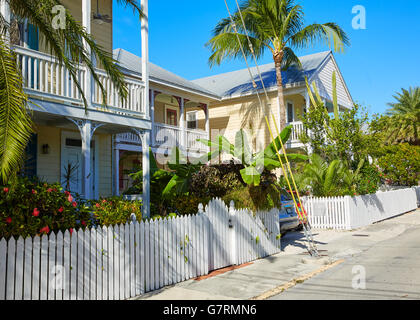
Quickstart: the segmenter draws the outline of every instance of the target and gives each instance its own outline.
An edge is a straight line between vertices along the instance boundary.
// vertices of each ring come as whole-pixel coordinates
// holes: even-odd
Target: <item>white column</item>
[[[91,0],[82,0],[82,25],[85,29],[88,34],[91,34]],[[93,89],[92,84],[92,76],[90,70],[86,66],[85,71],[86,69],[85,78],[85,88],[86,88],[84,92],[86,99],[89,105],[91,104],[93,95],[92,93]],[[91,56],[91,49],[88,45],[86,41],[83,41],[85,49],[86,49],[88,56]]]
[[[153,146],[155,142],[156,133],[155,130],[155,113],[154,109],[155,105],[155,92],[152,88],[150,91],[150,114],[152,126],[151,133],[151,143],[149,143]]]
[[[83,171],[82,169],[83,175],[83,187],[84,195],[86,199],[91,199],[93,195],[92,194],[92,179],[93,173],[92,175],[91,160],[91,152],[92,130],[92,124],[90,120],[85,120],[82,125],[80,129],[82,140],[82,145]]]
[[[180,121],[181,137],[181,141],[179,141],[179,142],[181,146],[181,150],[187,149],[186,141],[186,137],[185,113],[184,102],[184,98],[181,97],[180,102]]]
[[[142,134],[142,159],[143,181],[143,216],[149,218],[150,216],[150,164],[149,153],[150,135],[150,131],[144,131]]]
[[[143,99],[144,107],[146,111],[146,118],[150,118],[149,99],[149,43],[148,39],[149,35],[148,12],[148,0],[141,0],[141,8],[143,13],[143,17],[141,19],[141,41],[142,51],[141,55],[142,61],[142,79],[145,85]]]
[[[114,150],[114,176],[115,174],[114,183],[114,194],[115,196],[119,196],[119,168],[120,154],[120,150],[116,148]]]
[[[205,113],[205,131],[207,132],[208,140],[210,140],[210,131],[209,114],[209,107],[207,104],[204,109]]]

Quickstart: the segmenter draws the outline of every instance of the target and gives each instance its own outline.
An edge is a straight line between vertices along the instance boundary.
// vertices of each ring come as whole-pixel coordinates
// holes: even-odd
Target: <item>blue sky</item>
[[[410,86],[420,86],[420,0],[406,0],[395,2],[384,0],[296,0],[304,7],[306,23],[336,22],[349,34],[351,45],[344,54],[336,54],[335,56],[355,102],[363,104],[372,113],[380,113],[385,111],[387,102],[392,102],[394,93]],[[149,41],[150,61],[189,80],[244,68],[245,64],[241,61],[232,61],[210,69],[207,62],[211,52],[204,46],[211,36],[211,31],[219,20],[227,16],[226,8],[223,0],[149,0],[150,37]],[[114,48],[123,48],[138,55],[141,53],[140,28],[138,20],[130,11],[118,6],[114,0]],[[352,25],[353,16],[352,8],[357,5],[363,5],[366,9],[366,30],[353,30]],[[328,46],[318,45],[313,48],[295,51],[300,55],[328,50]],[[272,62],[272,57],[268,54],[258,62],[262,64]],[[228,0],[232,11],[235,7],[235,0]]]

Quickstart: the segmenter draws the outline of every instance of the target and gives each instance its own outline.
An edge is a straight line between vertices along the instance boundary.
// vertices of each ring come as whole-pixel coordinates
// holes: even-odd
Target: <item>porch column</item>
[[[207,133],[207,139],[210,140],[210,131],[209,114],[209,106],[207,105],[204,106],[205,118],[205,130]]]
[[[186,135],[185,114],[185,109],[184,107],[185,103],[184,98],[181,97],[180,100],[180,123],[181,137],[181,141],[179,141],[180,147],[181,145],[181,150],[187,149],[186,139]]]
[[[91,35],[91,0],[82,0],[82,25],[85,29],[88,34]],[[89,68],[85,67],[85,88],[84,93],[88,104],[90,105],[92,102],[93,93],[92,80],[92,75]],[[87,52],[88,56],[91,56],[91,48],[84,39],[83,44]]]
[[[152,126],[151,132],[151,136],[150,140],[152,141],[150,143],[153,147],[155,140],[156,135],[155,128],[155,124],[154,126],[155,120],[155,113],[154,109],[155,105],[154,99],[155,101],[155,92],[152,88],[150,91],[150,115]]]
[[[114,183],[114,194],[115,196],[119,196],[119,167],[120,155],[120,151],[118,148],[114,148],[114,176],[115,174]]]
[[[141,141],[142,145],[142,156],[143,186],[143,192],[142,197],[143,207],[143,211],[142,215],[146,218],[150,218],[150,131],[141,129],[132,129],[139,137]]]
[[[4,19],[7,24],[10,24],[11,19],[10,17],[11,15],[9,3],[5,0],[0,0],[0,12]],[[7,40],[8,42],[11,34],[7,31],[5,35]]]
[[[82,171],[82,175],[83,179],[82,183],[83,187],[83,194],[86,199],[91,199],[95,197],[95,196],[92,192],[93,187],[92,180],[91,155],[91,144],[93,135],[96,129],[104,125],[105,124],[99,123],[92,123],[91,120],[83,119],[85,120],[68,118],[71,121],[77,126],[81,135],[82,145],[82,165],[83,163]]]
[[[141,0],[141,8],[143,13],[143,17],[141,17],[141,42],[142,74],[142,79],[145,85],[143,99],[144,106],[146,114],[146,119],[150,119],[149,98],[149,39],[148,8],[148,0]]]

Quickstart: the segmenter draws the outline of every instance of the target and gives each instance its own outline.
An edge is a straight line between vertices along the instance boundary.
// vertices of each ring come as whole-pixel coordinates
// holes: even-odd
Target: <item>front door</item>
[[[73,193],[77,193],[83,196],[83,165],[82,142],[79,134],[71,132],[63,132],[62,137],[61,173],[61,183],[63,187]],[[91,173],[86,175],[91,179],[92,195],[95,195],[95,186],[96,176],[95,146],[94,141],[92,141],[91,148]]]
[[[177,111],[178,110],[174,109],[167,108],[166,111],[166,124],[174,126],[177,126]]]

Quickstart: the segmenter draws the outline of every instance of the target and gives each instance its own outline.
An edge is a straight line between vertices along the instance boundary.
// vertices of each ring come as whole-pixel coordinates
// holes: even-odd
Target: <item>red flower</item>
[[[38,217],[40,212],[37,208],[34,208],[32,215],[36,217]]]
[[[49,193],[51,193],[53,189],[52,188],[48,188],[47,191]]]
[[[11,217],[7,217],[5,221],[6,221],[6,223],[10,224],[12,222],[12,218]]]
[[[9,189],[10,188],[5,187],[4,189],[3,187],[3,191],[6,193],[8,193]]]
[[[73,207],[76,208],[77,207],[77,203],[76,202],[72,202]]]
[[[68,200],[69,202],[73,202],[73,198],[71,194],[68,195]]]
[[[86,222],[82,220],[81,223],[83,226],[86,226]]]
[[[58,209],[58,212],[62,213],[64,209],[65,208],[61,207]]]
[[[69,230],[70,234],[71,236],[73,232],[73,228],[70,228]]]
[[[48,226],[46,226],[40,229],[40,233],[44,233],[47,234],[51,231],[50,230]]]
[[[104,200],[103,198],[102,203],[106,203],[107,202],[105,198]]]
[[[98,203],[97,202],[95,206],[98,208],[100,207],[100,204]]]
[[[32,194],[37,194],[37,191],[33,189],[32,190]]]

